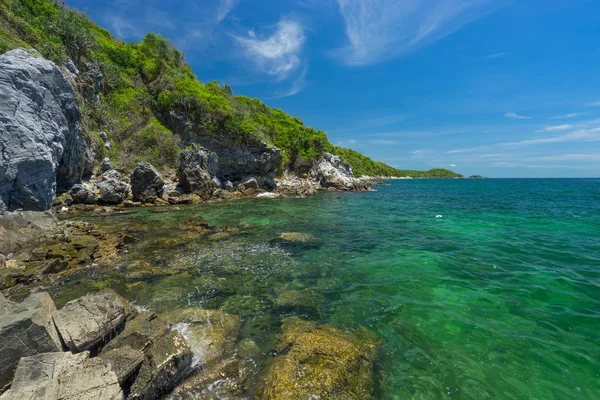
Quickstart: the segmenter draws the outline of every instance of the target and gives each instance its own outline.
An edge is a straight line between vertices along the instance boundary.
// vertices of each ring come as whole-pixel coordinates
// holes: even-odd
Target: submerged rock
[[[281,234],[275,238],[270,241],[276,243],[316,243],[317,239],[309,233],[301,232],[286,232]]]
[[[304,321],[295,317],[291,317],[284,320],[282,337],[277,347],[283,354],[276,357],[271,361],[262,392],[262,399],[285,400],[314,398],[323,400],[354,399],[372,399],[373,390],[372,369],[378,344],[376,338],[366,332],[358,333],[345,332],[329,326],[319,326],[315,323]]]
[[[69,302],[55,314],[54,321],[67,348],[73,352],[79,352],[96,348],[103,345],[119,331],[123,329],[123,323],[131,312],[131,308],[127,302],[113,291],[108,288],[95,294],[89,294],[76,300]]]
[[[322,312],[322,308],[326,299],[321,294],[309,289],[304,290],[291,290],[283,292],[278,296],[277,301],[278,306],[287,309],[307,309],[318,314]]]
[[[161,315],[161,318],[165,320],[170,324],[172,328],[180,332],[189,344],[194,355],[192,366],[200,366],[205,369],[211,366],[216,362],[233,353],[233,350],[239,334],[241,323],[239,316],[224,313],[219,311],[192,308],[174,311]]]
[[[5,313],[0,318],[0,389],[11,381],[14,371],[20,358],[41,353],[62,351],[61,340],[54,324],[52,316],[57,312],[55,306],[48,293],[38,293],[30,296],[20,304],[4,304]]]
[[[131,175],[130,179],[133,198],[133,201],[145,203],[153,203],[157,198],[162,196],[164,189],[165,182],[159,172],[151,164],[144,162],[140,162]]]
[[[4,154],[0,159],[0,198],[10,210],[20,209],[42,211],[50,208],[54,199],[57,188],[64,190],[81,181],[84,168],[86,143],[80,124],[81,116],[75,92],[59,67],[52,62],[44,59],[36,50],[15,49],[0,56],[0,121],[2,121],[2,133],[0,137],[0,153]]]

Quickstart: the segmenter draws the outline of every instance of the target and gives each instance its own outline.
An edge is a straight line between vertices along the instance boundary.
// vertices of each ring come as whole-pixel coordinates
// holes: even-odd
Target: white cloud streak
[[[569,124],[563,124],[565,125],[549,126],[535,132],[547,132],[558,131],[569,130],[573,128],[574,128],[574,126]]]
[[[550,118],[551,119],[567,119],[572,118],[583,115],[585,114],[581,113],[571,113],[569,114],[561,115]]]
[[[302,65],[302,61],[300,57],[305,41],[304,27],[299,23],[291,20],[281,20],[277,25],[275,32],[271,35],[262,37],[258,34],[248,35],[248,37],[234,36],[235,39],[243,49],[247,57],[260,68],[264,72],[275,77],[280,80],[287,78],[292,72],[296,70]]]
[[[358,66],[375,64],[407,53],[425,45],[432,43],[450,34],[468,24],[508,4],[510,0],[431,0],[427,1],[417,0],[337,0],[340,12],[344,20],[348,45],[336,52],[345,64]]]
[[[508,112],[504,114],[504,118],[505,117],[509,119],[529,119],[532,117],[526,116],[521,116],[514,112]]]
[[[490,60],[499,58],[507,56],[510,53],[504,52],[499,52],[501,53],[496,53],[485,56],[486,61],[487,60]]]
[[[237,5],[239,2],[239,0],[221,0],[217,9],[216,15],[216,19],[217,23],[219,23],[225,19],[229,14]]]

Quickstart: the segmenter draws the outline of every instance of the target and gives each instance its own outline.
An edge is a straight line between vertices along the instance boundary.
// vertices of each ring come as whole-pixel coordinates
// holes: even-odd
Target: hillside
[[[97,162],[108,155],[122,169],[130,169],[139,161],[147,161],[161,168],[174,167],[181,151],[189,144],[180,134],[181,120],[208,135],[226,132],[240,139],[253,138],[280,149],[282,154],[280,172],[287,169],[298,170],[325,152],[335,153],[353,166],[356,175],[388,175],[422,177],[454,177],[459,175],[447,170],[417,171],[399,171],[383,163],[374,161],[354,151],[336,147],[330,143],[325,132],[305,126],[301,120],[277,109],[270,108],[257,99],[234,95],[230,87],[216,82],[203,83],[198,81],[183,55],[166,39],[156,34],[149,34],[139,43],[126,43],[115,38],[78,11],[51,0],[0,0],[0,54],[18,47],[36,48],[44,57],[77,72],[75,80],[84,118],[85,131],[94,146]]]

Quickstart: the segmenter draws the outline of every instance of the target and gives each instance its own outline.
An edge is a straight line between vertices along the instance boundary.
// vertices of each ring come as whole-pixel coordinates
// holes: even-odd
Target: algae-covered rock
[[[269,300],[248,295],[235,295],[227,298],[221,307],[222,311],[244,317],[251,316],[273,307],[273,303]]]
[[[169,327],[167,322],[163,319],[159,318],[154,313],[146,312],[140,314],[138,317],[126,322],[124,330],[104,347],[102,353],[125,347],[129,347],[135,350],[143,350],[152,345],[155,341],[164,336],[169,332]]]
[[[301,232],[285,232],[275,238],[270,242],[277,243],[314,243],[318,242],[316,238],[309,233]]]
[[[189,344],[194,355],[193,366],[199,365],[203,368],[207,368],[216,362],[233,353],[233,350],[239,334],[241,323],[240,319],[237,315],[232,315],[219,311],[190,308],[191,309],[178,310],[167,313],[161,315],[161,318],[168,322],[172,328],[180,332]]]
[[[366,332],[350,333],[328,326],[319,326],[315,323],[303,321],[294,316],[285,320],[282,327],[283,333],[278,348],[283,354],[274,358],[270,364],[262,392],[262,398],[276,400],[308,399],[312,398],[324,400],[329,399],[333,400],[368,399],[373,395],[372,367],[378,345],[377,339]]]
[[[308,309],[314,312],[318,313],[322,312],[322,308],[325,301],[324,297],[321,294],[309,289],[303,290],[289,290],[282,293],[277,297],[277,305],[285,309]]]

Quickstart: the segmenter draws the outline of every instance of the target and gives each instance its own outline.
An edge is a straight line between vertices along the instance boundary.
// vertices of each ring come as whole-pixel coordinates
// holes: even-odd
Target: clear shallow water
[[[242,336],[254,339],[267,355],[283,317],[292,313],[348,329],[365,327],[382,337],[383,344],[376,367],[377,399],[596,399],[600,397],[600,179],[545,180],[426,180],[398,181],[373,193],[329,193],[306,199],[252,200],[184,208],[180,211],[158,213],[151,209],[140,209],[128,215],[88,219],[115,231],[126,229],[141,239],[120,264],[108,269],[92,268],[52,289],[59,304],[91,289],[109,286],[143,306],[158,311],[190,306],[218,309],[243,315]],[[275,305],[277,295],[286,290],[307,288],[323,295],[326,301],[319,310],[284,311]],[[181,229],[183,220],[200,214],[215,226],[232,226],[231,238],[196,237]],[[280,232],[310,232],[317,240],[310,244],[285,246],[269,243]]]

